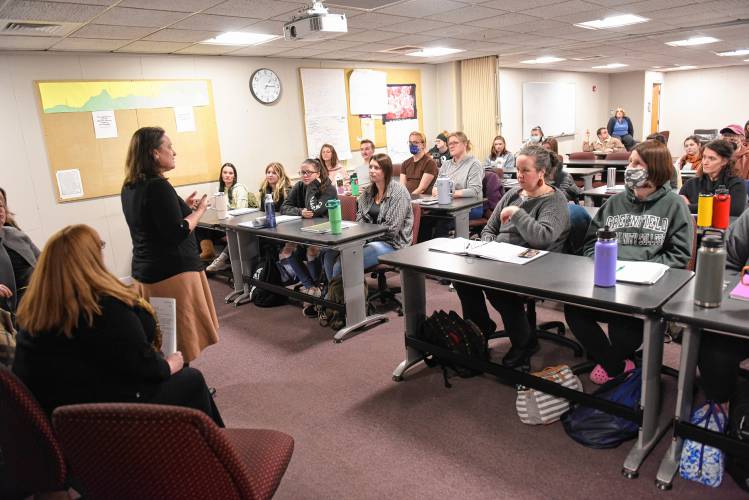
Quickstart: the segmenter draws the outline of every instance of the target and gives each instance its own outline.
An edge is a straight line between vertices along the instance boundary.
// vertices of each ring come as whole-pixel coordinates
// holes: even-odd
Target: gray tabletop
[[[371,238],[386,233],[385,226],[378,224],[358,223],[354,226],[342,230],[342,234],[336,235],[327,233],[323,234],[301,231],[302,227],[328,222],[327,218],[302,219],[281,223],[274,228],[253,228],[240,225],[246,216],[240,216],[226,221],[224,227],[255,234],[256,236],[285,241],[324,246],[335,246],[358,240]]]
[[[593,260],[585,257],[556,253],[549,253],[524,265],[513,264],[430,251],[428,241],[379,257],[380,262],[397,267],[403,267],[434,275],[536,297],[584,306],[596,307],[619,313],[653,314],[686,283],[694,276],[690,270],[670,269],[655,285],[618,284],[610,289],[593,286]]]
[[[716,308],[702,308],[694,304],[694,286],[696,280],[692,280],[666,303],[663,308],[663,314],[667,319],[706,329],[749,337],[749,302],[730,298],[729,295],[738,282],[739,276],[735,271],[726,271],[725,279],[728,283],[724,290],[722,304]]]
[[[232,220],[237,222],[241,222],[253,219],[259,216],[265,216],[264,212],[260,211],[250,213],[238,216],[230,216],[224,219],[219,219],[215,210],[208,208],[198,222],[198,226],[214,229],[223,229],[223,227],[228,221]]]
[[[591,175],[603,172],[603,167],[565,167],[563,170],[573,176],[578,175],[584,176],[587,175]]]
[[[567,159],[563,162],[565,166],[584,167],[626,167],[630,161],[624,159],[622,160],[588,159],[573,159]]]
[[[454,198],[450,204],[442,205],[444,204],[421,205],[422,210],[431,212],[450,213],[471,208],[482,205],[485,200],[482,198],[464,198]],[[419,199],[428,198],[432,197],[421,195]]]
[[[614,195],[625,191],[624,189],[620,189],[614,190],[609,191],[606,186],[600,186],[595,188],[584,190],[581,194],[582,196],[597,197],[606,198],[610,197]]]

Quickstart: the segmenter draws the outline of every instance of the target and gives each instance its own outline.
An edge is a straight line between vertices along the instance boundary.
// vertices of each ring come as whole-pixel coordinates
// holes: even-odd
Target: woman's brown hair
[[[383,197],[386,193],[392,179],[393,169],[392,159],[387,154],[381,153],[373,156],[371,161],[376,162],[384,174],[384,188]],[[371,195],[373,199],[377,195],[378,191],[377,185],[373,181],[370,185]]]
[[[326,168],[326,172],[329,168],[333,168],[338,165],[339,161],[337,153],[335,149],[332,145],[326,143],[322,145],[319,156],[320,161]],[[331,162],[330,166],[327,165],[323,159],[322,155],[323,151],[326,147],[330,149],[331,153],[331,158],[330,162]]]
[[[31,277],[30,283],[17,311],[18,324],[33,336],[43,332],[63,333],[69,338],[82,318],[89,326],[93,324],[94,317],[103,313],[98,301],[105,295],[119,300],[132,307],[138,305],[153,314],[153,309],[131,288],[127,287],[106,269],[102,255],[102,242],[94,229],[86,225],[80,224],[66,227],[54,234],[46,244]]]
[[[704,153],[704,149],[709,149],[725,160],[727,160],[726,164],[723,166],[720,173],[726,172],[732,176],[736,176],[735,165],[734,150],[732,144],[728,141],[720,139],[716,139],[709,142],[700,148],[700,158]],[[701,163],[696,171],[696,175],[701,177],[704,174]]]
[[[6,191],[0,187],[0,200],[5,208],[6,216],[6,224],[17,229],[20,229],[15,220],[14,217],[15,214],[10,211],[8,207]]]
[[[283,194],[284,196],[290,187],[290,181],[282,164],[278,162],[270,162],[265,169],[266,174],[270,168],[274,170],[279,179],[275,187],[272,188],[272,197],[274,202],[278,202]],[[267,192],[269,185],[266,177],[261,185],[260,190],[261,196],[264,197]]]
[[[503,144],[503,148],[502,155],[503,157],[508,151],[506,145],[506,141],[504,137],[501,135],[497,135],[492,141],[492,143],[490,157],[491,160],[495,160],[499,155],[496,153],[495,149],[494,144],[497,140],[501,140]]]
[[[655,140],[647,140],[637,145],[634,149],[647,166],[648,174],[648,178],[657,189],[669,182],[674,172],[673,160],[669,151],[665,144]]]
[[[164,129],[159,127],[142,127],[135,132],[131,139],[126,158],[126,173],[124,185],[131,185],[149,178],[159,176],[159,170],[153,154],[153,150],[158,149],[160,146],[165,133]]]

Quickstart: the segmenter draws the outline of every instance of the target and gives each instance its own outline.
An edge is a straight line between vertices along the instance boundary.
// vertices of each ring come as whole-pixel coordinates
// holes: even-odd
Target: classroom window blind
[[[461,104],[463,129],[473,145],[472,154],[481,161],[489,154],[493,138],[498,134],[497,118],[497,93],[496,78],[497,60],[495,56],[488,57],[478,58],[461,61]]]

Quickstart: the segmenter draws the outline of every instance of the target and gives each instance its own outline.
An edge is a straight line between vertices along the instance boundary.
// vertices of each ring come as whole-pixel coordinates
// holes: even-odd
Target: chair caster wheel
[[[333,339],[333,343],[335,344],[339,344],[343,342],[342,341],[341,339]]]
[[[638,478],[639,474],[637,471],[633,471],[626,469],[622,469],[622,474],[625,478],[630,479],[634,479]]]
[[[656,486],[659,490],[666,491],[671,490],[672,488],[672,483],[659,480],[656,480]]]
[[[398,382],[402,382],[404,380],[403,376],[398,376],[394,375],[392,378],[393,381]]]

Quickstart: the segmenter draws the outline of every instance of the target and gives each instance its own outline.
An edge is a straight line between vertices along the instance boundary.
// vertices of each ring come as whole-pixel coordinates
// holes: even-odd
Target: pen
[[[625,268],[625,266],[623,265],[621,266],[619,266],[616,270],[615,272],[619,272],[621,270]]]

